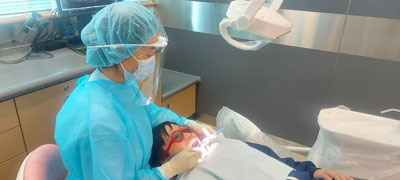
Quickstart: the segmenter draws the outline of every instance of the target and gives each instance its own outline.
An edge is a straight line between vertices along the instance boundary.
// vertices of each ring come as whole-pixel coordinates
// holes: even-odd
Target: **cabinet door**
[[[13,99],[11,99],[6,101],[0,102],[0,133],[16,127],[19,126],[17,115]]]
[[[19,126],[7,131],[0,134],[0,163],[7,160],[12,158],[21,153],[25,152],[25,148],[22,136],[20,127]]]
[[[23,153],[5,162],[1,163],[0,164],[0,179],[3,180],[15,180],[17,176],[19,169],[26,156],[26,153]]]
[[[54,138],[54,132],[55,128],[56,116],[59,111],[67,98],[72,91],[75,87],[76,78],[73,80],[69,81],[52,86],[15,98],[17,109],[19,115],[21,126],[27,149],[28,153],[32,151],[39,146],[44,144],[55,143]]]
[[[195,110],[196,98],[196,85],[191,85],[193,86],[188,87],[185,89],[170,97],[169,97],[162,102],[162,106],[167,108],[174,112],[180,116],[188,117],[194,114],[196,109]]]

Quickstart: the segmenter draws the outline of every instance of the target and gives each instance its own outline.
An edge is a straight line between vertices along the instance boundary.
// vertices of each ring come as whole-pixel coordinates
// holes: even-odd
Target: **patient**
[[[236,179],[261,179],[265,180],[272,179],[283,179],[313,180],[317,179],[330,180],[353,180],[353,179],[330,170],[320,169],[316,168],[311,161],[297,162],[290,158],[279,158],[269,147],[252,143],[245,143],[238,140],[219,138],[217,147],[204,162],[199,163],[195,168],[176,177],[181,180],[190,179],[190,180],[201,179],[227,179],[231,180]],[[150,165],[155,168],[166,162],[188,146],[198,137],[189,127],[185,127],[169,122],[165,122],[153,128],[153,143],[152,152],[150,160]]]

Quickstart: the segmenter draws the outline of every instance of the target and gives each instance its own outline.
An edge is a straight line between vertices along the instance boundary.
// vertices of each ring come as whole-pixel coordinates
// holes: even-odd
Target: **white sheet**
[[[318,119],[320,130],[318,137],[309,154],[308,159],[314,162],[315,165],[321,168],[331,169],[343,174],[363,179],[372,179],[387,180],[400,179],[400,121],[337,108],[321,109]]]
[[[190,171],[187,172],[178,177],[179,180],[219,180],[223,179],[230,180],[241,180],[245,179],[256,180],[284,180],[293,169],[285,164],[255,149],[250,147],[246,144],[239,140],[229,139],[219,137],[218,143],[219,143],[217,147],[208,159],[198,165]]]
[[[273,150],[280,158],[288,157],[294,158],[293,157],[290,151],[284,147],[279,145],[273,140],[269,137],[264,134],[259,128],[248,119],[240,114],[226,107],[222,107],[217,116],[216,121],[217,125],[217,129],[224,127],[224,136],[227,138],[242,140],[242,141],[255,143],[267,146]]]

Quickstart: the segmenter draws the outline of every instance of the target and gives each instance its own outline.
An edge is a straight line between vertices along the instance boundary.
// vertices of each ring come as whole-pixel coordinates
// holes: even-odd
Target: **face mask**
[[[121,66],[124,70],[124,76],[126,80],[133,80],[138,82],[143,80],[150,76],[150,74],[154,71],[156,64],[156,60],[154,55],[151,57],[147,59],[143,60],[139,60],[134,56],[132,55],[133,58],[138,62],[138,66],[136,70],[133,73],[127,72],[121,63]]]

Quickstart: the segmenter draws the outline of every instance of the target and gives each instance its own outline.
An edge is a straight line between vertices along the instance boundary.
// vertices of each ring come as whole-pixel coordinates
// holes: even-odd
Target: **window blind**
[[[52,0],[0,0],[0,15],[4,15],[17,14],[30,12],[37,11],[51,10],[54,7],[56,7],[55,2]]]

